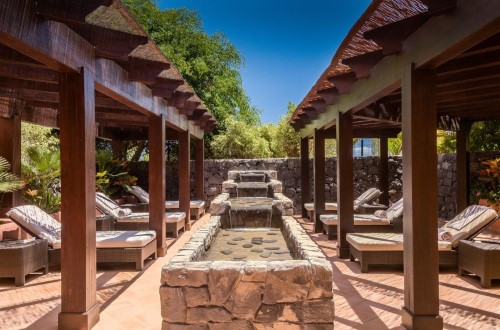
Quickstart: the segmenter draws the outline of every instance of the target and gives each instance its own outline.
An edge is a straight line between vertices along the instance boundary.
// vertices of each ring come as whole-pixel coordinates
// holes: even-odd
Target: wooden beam
[[[461,212],[469,205],[470,199],[470,153],[469,136],[471,124],[467,122],[461,122],[460,128],[456,134],[456,170],[457,192],[456,199],[457,207],[456,212],[457,214]]]
[[[0,102],[0,109],[4,112],[9,113],[9,116],[0,116],[0,157],[2,157],[10,163],[10,172],[20,177],[21,177],[21,116],[25,105],[23,101],[15,99],[2,99]],[[4,217],[6,212],[11,208],[19,205],[21,200],[19,191],[15,192],[9,193],[3,193],[0,199],[0,217]]]
[[[428,14],[434,16],[439,15],[447,13],[452,10],[456,7],[457,0],[422,0],[422,1],[428,8]]]
[[[64,243],[61,249],[61,311],[59,315],[59,328],[63,329],[68,328],[91,329],[98,321],[100,308],[96,300],[96,250],[95,185],[95,140],[94,99],[94,83],[91,71],[83,67],[80,74],[62,74],[60,83],[61,91],[61,128],[60,132],[61,150],[61,183],[62,239]]]
[[[35,67],[17,63],[10,63],[0,60],[0,77],[14,78],[17,79],[29,80],[38,82],[51,83],[59,83],[59,77],[58,72],[50,69],[44,68]]]
[[[28,122],[47,127],[55,128],[59,128],[60,123],[59,122],[59,118],[58,111],[54,109],[50,108],[42,108],[26,106],[22,112],[21,121]]]
[[[388,171],[389,173],[388,152],[388,137],[380,137],[379,140],[379,188],[381,192],[382,190],[382,194],[379,198],[379,201],[381,204],[389,206],[390,197],[389,194],[389,178]]]
[[[452,59],[439,67],[439,74],[444,74],[461,73],[473,70],[482,69],[480,68],[497,67],[500,63],[500,49],[494,51],[483,53],[475,54],[470,56],[464,57],[459,57],[455,59]]]
[[[353,121],[352,112],[341,114],[337,117],[336,126],[337,156],[337,214],[339,221],[337,228],[337,253],[338,257],[344,259],[349,258],[350,254],[349,243],[347,242],[346,235],[354,231],[354,221],[353,202],[354,198],[353,175]]]
[[[402,315],[402,324],[409,329],[443,329],[443,320],[439,315],[439,265],[438,246],[436,237],[437,205],[437,183],[436,136],[437,118],[435,98],[435,73],[430,70],[417,70],[411,65],[405,72],[402,83],[403,129],[403,147],[404,153],[403,162],[404,228],[404,279],[405,283],[404,304]]]
[[[350,67],[355,74],[357,79],[367,78],[370,74],[371,68],[383,59],[384,55],[382,49],[377,50],[359,55],[349,58],[342,60],[342,63]]]
[[[57,84],[51,83],[41,82],[26,80],[11,78],[6,78],[0,77],[0,87],[4,88],[15,89],[22,89],[32,91],[40,91],[56,93],[58,92],[59,88]]]
[[[75,22],[81,24],[85,24],[85,17],[100,6],[109,6],[114,2],[111,0],[80,0],[76,1],[66,0],[39,0],[35,3],[37,4],[36,9],[37,14],[47,19],[67,23]]]
[[[167,252],[166,237],[166,216],[165,211],[166,189],[165,149],[166,141],[166,122],[162,115],[158,116],[149,117],[149,137],[148,141],[149,157],[149,194],[150,198],[149,211],[149,229],[156,231],[157,245],[157,252],[159,256],[165,256]]]
[[[334,84],[340,94],[350,93],[349,92],[353,84],[357,81],[356,74],[353,72],[349,72],[347,73],[341,74],[329,77],[327,79]]]
[[[301,138],[301,198],[301,210],[302,218],[307,218],[308,214],[306,208],[305,210],[304,204],[310,202],[310,183],[309,185],[310,180],[309,161],[309,138]]]
[[[204,182],[205,184],[204,175],[204,162],[205,158],[204,153],[204,140],[194,140],[195,148],[195,197],[196,199],[205,201],[205,197]]]
[[[179,169],[178,168],[179,181],[178,179],[179,188],[178,186],[179,196],[179,205],[180,211],[186,213],[186,220],[185,230],[188,231],[191,229],[190,214],[190,147],[190,134],[189,130],[183,132],[179,132],[178,161]]]
[[[310,102],[314,114],[311,113],[311,110],[308,110],[306,107],[304,110],[312,120],[316,119],[318,114],[321,113],[325,112],[326,108],[326,103],[323,98],[315,100],[314,100]]]
[[[337,88],[336,87],[332,87],[330,88],[325,89],[321,90],[318,90],[317,94],[321,96],[327,105],[330,105],[335,103],[339,96],[339,92]]]
[[[321,222],[319,218],[321,214],[324,214],[325,210],[325,139],[322,131],[315,129],[313,138],[314,144],[313,172],[314,180],[314,233],[320,233],[324,230]]]
[[[382,49],[384,55],[389,56],[401,52],[403,45],[403,41],[406,39],[429,19],[430,15],[427,13],[421,13],[390,24],[384,25],[374,29],[364,32],[364,38],[366,39],[375,41]]]
[[[154,83],[156,79],[161,72],[170,68],[170,64],[165,62],[155,61],[129,56],[128,63],[127,71],[129,72],[129,79],[135,81],[144,82],[142,83],[150,84]]]

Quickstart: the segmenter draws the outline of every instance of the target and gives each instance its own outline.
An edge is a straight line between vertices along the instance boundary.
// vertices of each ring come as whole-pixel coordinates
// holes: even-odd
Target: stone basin
[[[265,182],[266,180],[266,174],[264,173],[241,173],[239,174],[240,182]]]
[[[239,182],[241,183],[237,183],[237,188],[236,186],[237,193],[237,197],[267,197],[268,195],[268,183],[262,182]]]

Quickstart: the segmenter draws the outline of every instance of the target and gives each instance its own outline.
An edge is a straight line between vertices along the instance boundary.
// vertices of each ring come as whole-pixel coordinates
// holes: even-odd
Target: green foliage
[[[58,152],[59,148],[59,139],[54,130],[50,128],[45,127],[33,124],[23,122],[21,126],[21,135],[22,139],[21,148],[22,157],[27,157],[27,150],[33,147],[42,150],[50,151],[54,152]]]
[[[261,134],[261,130],[258,126],[251,125],[244,121],[235,119],[233,116],[226,119],[226,131],[220,134],[215,136],[211,144],[212,149],[217,158],[235,158],[239,159],[260,158],[269,158],[271,155],[271,151],[269,147],[269,142]]]
[[[473,124],[470,133],[470,150],[474,152],[483,152],[500,151],[500,120],[493,120],[495,121],[476,122]]]
[[[292,157],[300,157],[300,134],[293,129],[289,123],[290,120],[296,105],[289,101],[287,113],[281,117],[277,125],[267,124],[273,126],[269,128],[271,132],[269,141],[273,156],[277,158]]]
[[[60,176],[60,159],[59,152],[43,149],[40,146],[34,145],[25,149],[25,154],[22,158],[22,177],[26,182],[25,191],[23,197],[27,203],[36,205],[48,213],[54,213],[59,211],[61,202],[59,190]]]
[[[24,182],[19,178],[15,175],[9,172],[10,170],[10,165],[8,161],[4,158],[0,156],[0,193],[11,192],[19,189],[24,186]]]
[[[390,155],[395,156],[400,156],[402,153],[402,133],[400,132],[396,138],[389,138],[388,141],[388,151]]]
[[[487,199],[490,203],[495,204],[500,204],[500,157],[498,159],[487,161],[482,162],[481,167],[479,174],[478,180],[473,182],[473,186],[471,190],[472,203],[478,203],[479,199]]]
[[[209,36],[204,30],[201,18],[195,11],[184,8],[176,9],[160,10],[152,0],[123,0],[129,9],[166,56],[171,60],[186,80],[193,88],[219,122],[219,129],[223,131],[228,118],[235,117],[237,121],[241,121],[254,126],[260,122],[260,111],[252,106],[243,88],[239,69],[244,63],[242,56],[224,34],[219,32]],[[212,138],[209,134],[208,141]],[[210,156],[210,150],[206,151]]]
[[[120,196],[126,191],[126,185],[135,185],[137,181],[137,178],[128,174],[127,166],[127,162],[115,159],[113,159],[112,153],[105,149],[96,151],[96,189],[111,197]]]
[[[455,153],[456,151],[456,134],[457,133],[448,131],[438,130],[437,133],[437,150],[438,154],[449,153]]]

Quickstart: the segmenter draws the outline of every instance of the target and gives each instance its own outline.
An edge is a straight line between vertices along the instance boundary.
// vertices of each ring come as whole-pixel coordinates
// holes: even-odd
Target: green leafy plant
[[[103,150],[96,151],[96,182],[97,190],[111,197],[119,196],[125,192],[128,185],[135,185],[137,181],[137,178],[128,174],[127,162],[115,159],[109,151]]]
[[[480,199],[487,199],[489,203],[494,204],[500,204],[500,158],[497,159],[483,162],[482,161],[481,168],[477,182],[476,182],[472,191],[473,195],[473,199],[476,204]]]
[[[23,196],[24,200],[28,203],[36,205],[48,213],[54,213],[60,210],[61,197],[60,196],[60,157],[59,152],[43,149],[37,146],[33,146],[26,149],[22,159],[22,177],[27,182]]]
[[[9,172],[10,170],[10,165],[8,161],[2,157],[0,157],[0,193],[12,192],[21,188],[24,186],[24,182],[17,176]]]

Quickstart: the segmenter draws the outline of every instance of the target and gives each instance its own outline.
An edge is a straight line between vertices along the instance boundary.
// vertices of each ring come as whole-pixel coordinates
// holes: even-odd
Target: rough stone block
[[[162,324],[162,330],[205,330],[209,329],[207,325],[193,325],[183,324],[171,323],[163,321]]]
[[[187,312],[187,316],[186,323],[191,324],[203,323],[214,322],[218,323],[231,322],[231,316],[229,312],[225,308],[221,307],[197,307],[193,308],[188,308]]]
[[[254,324],[255,329],[258,330],[300,330],[301,328],[298,324],[294,324],[286,322],[275,322],[277,323],[269,324],[260,324],[258,323]]]
[[[266,279],[267,275],[266,271],[267,271],[267,261],[249,261],[245,263],[245,264],[241,281],[250,282],[259,282],[264,283]]]
[[[209,323],[208,325],[208,329],[211,330],[253,330],[254,328],[251,322],[250,321],[242,320],[232,320],[229,326],[227,323]]]
[[[194,288],[190,288],[188,287],[186,288],[185,289],[185,298],[187,307],[191,307],[206,306],[210,305],[210,295],[207,287]]]
[[[232,298],[233,301],[231,313],[235,316],[240,319],[245,319],[252,320],[255,316],[261,305],[262,300],[262,296],[264,289],[264,283],[254,282],[246,282],[240,281],[237,286]]]
[[[160,288],[161,312],[163,320],[169,322],[175,322],[182,323],[186,322],[187,309],[186,304],[185,297],[185,293],[183,288],[176,288],[161,286]]]
[[[208,288],[210,293],[211,301],[213,305],[223,306],[237,286],[242,277],[242,272],[245,262],[223,261],[213,261],[208,272]]]
[[[320,301],[309,301],[297,303],[292,305],[291,307],[295,312],[299,318],[300,322],[307,323],[325,323],[334,322],[335,313],[333,300],[322,300]]]
[[[163,267],[162,272],[161,282],[162,284],[175,287],[176,286],[199,287],[208,285],[208,275],[205,269],[209,269],[211,262],[198,262],[196,263],[188,263],[184,264],[180,263],[169,263]]]
[[[281,315],[283,314],[284,306],[283,304],[276,304],[270,305],[262,304],[257,314],[256,318],[256,322],[263,323],[269,323],[276,322]]]
[[[272,261],[268,263],[268,272],[263,300],[264,303],[269,304],[274,304],[278,303],[303,301],[307,298],[308,290],[308,285],[311,280],[311,275],[308,261],[302,260],[292,260],[290,261]]]
[[[332,268],[330,262],[325,259],[310,258],[309,260],[311,264],[312,270],[312,279],[310,287],[309,286],[308,300],[317,299],[333,298],[333,287],[332,289],[333,277]]]

